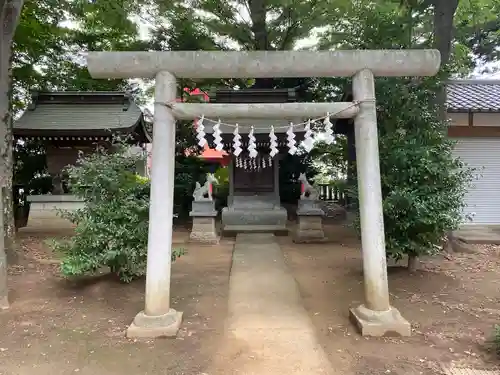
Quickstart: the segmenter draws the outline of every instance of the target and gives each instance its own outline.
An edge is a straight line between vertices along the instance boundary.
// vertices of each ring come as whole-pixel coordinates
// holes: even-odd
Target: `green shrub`
[[[399,260],[406,254],[409,260],[408,266],[412,271],[416,265],[416,258],[423,255],[432,255],[439,251],[446,233],[457,228],[463,219],[464,197],[472,179],[472,171],[453,155],[454,142],[447,137],[447,124],[439,120],[434,103],[435,81],[431,79],[420,84],[411,84],[399,79],[377,79],[377,100],[378,106],[380,161],[386,246],[387,256]],[[349,189],[351,195],[356,194],[356,189]]]
[[[68,168],[71,192],[85,201],[84,208],[71,212],[62,210],[61,215],[69,219],[76,224],[75,235],[67,241],[53,241],[54,249],[63,254],[61,270],[65,276],[79,276],[95,272],[102,267],[109,267],[111,272],[116,273],[122,281],[128,282],[145,274],[146,267],[149,212],[149,192],[150,184],[147,178],[139,176],[135,173],[137,163],[142,162],[143,156],[128,154],[126,145],[120,143],[114,146],[115,152],[110,153],[102,149],[85,157],[81,156],[76,165]],[[183,253],[182,249],[172,249],[172,262]]]

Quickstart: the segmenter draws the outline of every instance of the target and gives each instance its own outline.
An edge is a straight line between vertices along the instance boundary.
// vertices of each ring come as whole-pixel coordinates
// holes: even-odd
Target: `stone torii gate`
[[[380,336],[389,332],[410,335],[410,325],[390,303],[389,298],[382,203],[374,80],[375,76],[431,76],[439,72],[440,56],[438,50],[355,50],[351,51],[255,51],[251,52],[195,51],[169,52],[90,52],[88,56],[88,68],[93,78],[156,78],[151,183],[149,234],[148,240],[145,309],[136,316],[127,333],[128,337],[145,337],[176,336],[183,314],[170,308],[170,289],[175,147],[175,119],[192,119],[203,114],[213,118],[283,119],[295,117],[314,118],[337,112],[336,118],[354,118],[356,146],[365,296],[365,304],[351,310],[351,316],[364,335]],[[217,78],[332,77],[331,76],[353,77],[353,102],[315,103],[246,104],[176,103],[177,77],[194,79]]]

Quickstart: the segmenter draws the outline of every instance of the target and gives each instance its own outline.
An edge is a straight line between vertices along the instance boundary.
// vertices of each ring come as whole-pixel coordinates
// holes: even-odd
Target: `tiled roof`
[[[142,117],[142,110],[132,101],[128,102],[124,101],[124,93],[104,93],[92,92],[84,93],[66,92],[64,93],[43,93],[39,103],[26,110],[20,118],[14,122],[13,129],[15,135],[27,135],[38,134],[83,132],[91,134],[104,131],[131,131],[139,124]],[[80,97],[81,102],[72,100]]]
[[[466,111],[489,112],[500,112],[500,80],[452,80],[447,83],[447,103],[449,111]]]

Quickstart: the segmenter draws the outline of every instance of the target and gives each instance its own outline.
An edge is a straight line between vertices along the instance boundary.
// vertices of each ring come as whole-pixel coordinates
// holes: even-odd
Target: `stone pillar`
[[[168,72],[159,72],[156,77],[155,100],[151,178],[151,188],[147,258],[145,309],[137,315],[127,332],[127,337],[169,337],[176,336],[182,320],[182,313],[170,308],[170,289],[172,238],[175,153],[175,119],[170,108],[162,103],[168,104],[174,102],[176,98],[176,78]]]
[[[189,213],[193,221],[192,226],[192,230],[190,234],[190,241],[208,244],[219,244],[219,238],[216,231],[215,221],[217,214],[217,212],[214,207],[214,200],[198,201],[194,200],[192,204],[192,211]]]
[[[353,99],[360,102],[360,110],[354,121],[355,132],[357,173],[360,211],[365,297],[365,304],[351,310],[351,317],[360,329],[363,335],[374,336],[382,336],[395,333],[406,336],[411,334],[411,326],[400,314],[397,309],[390,306],[389,298],[385,244],[379,157],[376,104],[375,99],[374,76],[370,70],[364,68],[353,77]]]

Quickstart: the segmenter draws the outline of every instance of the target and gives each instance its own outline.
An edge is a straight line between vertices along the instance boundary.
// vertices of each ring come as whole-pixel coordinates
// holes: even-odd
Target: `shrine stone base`
[[[144,312],[140,312],[129,327],[126,334],[128,338],[149,338],[172,337],[176,337],[182,321],[183,313],[170,308],[170,311],[166,314],[158,316],[147,316]]]
[[[288,234],[288,231],[286,227],[288,215],[286,210],[266,197],[251,196],[245,197],[241,196],[234,200],[232,205],[225,207],[222,211],[222,229],[225,234],[261,232],[262,233],[267,232],[279,235]]]
[[[190,215],[192,218],[192,229],[190,235],[190,241],[207,244],[219,244],[219,237],[217,234],[215,222],[217,212],[214,208],[214,201],[194,201]]]
[[[316,202],[307,200],[300,200],[297,212],[298,223],[295,235],[293,241],[296,243],[320,243],[326,241],[323,229],[322,219],[325,213],[316,204]]]
[[[403,318],[398,310],[392,307],[386,311],[374,311],[367,308],[363,305],[359,306],[360,307],[350,309],[350,320],[356,325],[363,336],[386,337],[411,336],[411,326],[409,322]]]
[[[68,220],[60,216],[59,210],[68,211],[72,211],[84,208],[85,204],[83,200],[73,195],[28,195],[27,200],[30,204],[29,216],[27,224],[28,227],[44,228],[72,228],[73,224]]]

